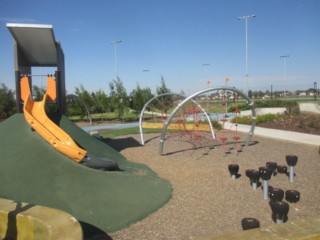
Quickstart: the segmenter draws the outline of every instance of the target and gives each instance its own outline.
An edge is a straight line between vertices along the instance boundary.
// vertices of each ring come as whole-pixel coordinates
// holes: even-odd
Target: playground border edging
[[[78,240],[83,239],[82,229],[80,223],[71,215],[63,211],[56,209],[27,203],[17,202],[11,200],[0,198],[0,238],[21,239],[43,239],[52,240],[67,239]]]

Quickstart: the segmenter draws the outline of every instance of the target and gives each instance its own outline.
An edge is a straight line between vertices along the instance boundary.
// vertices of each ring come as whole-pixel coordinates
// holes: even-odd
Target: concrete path
[[[318,135],[308,134],[295,132],[289,131],[280,130],[264,128],[260,127],[256,127],[254,133],[254,134],[266,137],[274,138],[288,141],[306,144],[319,146],[320,144],[320,136]]]
[[[286,110],[286,108],[282,107],[280,108],[255,108],[256,115],[273,114],[283,114]],[[243,110],[245,111],[241,111],[240,114],[241,118],[243,116],[251,116],[252,114],[252,110]]]
[[[312,145],[320,146],[320,135],[307,134],[290,131],[288,131],[273,129],[259,127],[255,127],[254,132],[255,135],[272,138],[294,142]],[[244,125],[238,124],[238,131],[247,133],[251,130],[251,125]],[[235,130],[235,125],[227,122],[225,124],[226,129]]]
[[[320,146],[320,135],[307,134],[303,133],[273,129],[259,127],[255,127],[254,134],[260,136],[295,142],[306,144]],[[301,112],[309,112],[316,113],[320,114],[320,106],[315,103],[300,103],[299,106]],[[269,113],[275,114],[278,113],[283,113],[285,110],[285,108],[260,108],[262,109],[257,108],[256,111],[257,115],[261,115]],[[249,132],[252,126],[246,125],[242,125],[238,124],[238,131],[243,132]],[[240,116],[248,116],[252,114],[251,109],[246,111],[241,111]],[[230,129],[235,130],[235,126],[230,123],[226,123],[226,128]]]
[[[299,106],[301,112],[309,112],[316,113],[320,114],[320,106],[318,104],[314,103],[300,103]]]

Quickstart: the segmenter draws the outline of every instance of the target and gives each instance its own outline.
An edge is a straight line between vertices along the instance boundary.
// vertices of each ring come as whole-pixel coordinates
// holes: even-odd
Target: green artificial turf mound
[[[80,221],[94,226],[106,232],[113,232],[125,227],[145,217],[164,205],[171,197],[172,186],[168,181],[160,178],[145,165],[129,162],[119,153],[110,147],[92,137],[63,116],[57,118],[53,120],[63,129],[80,145],[88,151],[100,157],[107,157],[116,161],[123,171],[105,172],[89,168],[75,162],[58,152],[29,127],[24,118],[23,114],[16,114],[0,124],[0,165],[1,182],[0,189],[0,197],[59,209],[71,214]]]

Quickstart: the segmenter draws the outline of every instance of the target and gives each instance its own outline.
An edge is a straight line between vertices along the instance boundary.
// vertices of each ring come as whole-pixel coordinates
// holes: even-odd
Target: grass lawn
[[[103,138],[113,138],[118,136],[134,134],[139,134],[139,127],[132,127],[134,128],[118,129],[112,130],[99,133]],[[162,131],[162,129],[150,128],[151,129],[145,128],[143,129],[143,133],[161,133]],[[171,132],[173,132],[178,130],[173,130],[169,129],[166,131]]]
[[[139,127],[134,127],[132,128],[118,129],[103,131],[98,134],[104,138],[112,138],[123,135],[135,134],[139,134]]]

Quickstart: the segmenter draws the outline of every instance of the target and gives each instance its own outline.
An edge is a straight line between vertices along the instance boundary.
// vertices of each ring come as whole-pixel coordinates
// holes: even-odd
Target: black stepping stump
[[[295,190],[287,190],[285,193],[285,198],[288,202],[293,203],[295,203],[299,201],[300,199],[300,192]]]
[[[282,201],[284,197],[284,190],[277,188],[270,188],[269,191],[269,197],[271,201]]]
[[[260,227],[260,223],[257,219],[253,218],[243,218],[241,222],[242,228],[244,230],[248,230],[256,228],[259,228]]]
[[[273,172],[273,170],[271,168],[267,167],[260,167],[259,170],[260,176],[263,181],[263,185],[264,199],[267,200],[268,198],[268,182],[270,179]]]
[[[272,218],[277,224],[281,224],[287,221],[288,219],[289,205],[288,203],[280,201],[276,202],[270,201],[270,205],[272,212]]]
[[[296,166],[298,159],[299,158],[295,155],[287,155],[286,157],[286,161],[289,167],[289,180],[290,182],[294,182],[293,177],[294,179],[294,167]]]
[[[277,172],[281,174],[286,174],[287,172],[287,166],[283,165],[278,165],[277,168]]]
[[[252,187],[254,190],[257,189],[259,183],[260,175],[259,171],[258,171],[254,169],[247,169],[246,172],[246,176],[250,179],[250,183]]]
[[[237,164],[229,164],[228,167],[228,169],[230,173],[233,180],[237,179],[240,175],[238,173],[239,169],[239,165]]]
[[[274,176],[277,174],[277,163],[275,162],[267,162],[266,165],[267,167],[272,169],[272,172]]]

